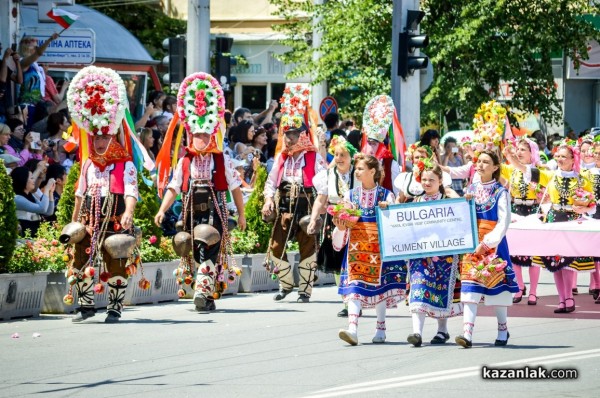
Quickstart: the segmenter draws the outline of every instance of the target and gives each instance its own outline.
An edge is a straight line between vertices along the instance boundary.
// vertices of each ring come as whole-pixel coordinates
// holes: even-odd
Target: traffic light
[[[421,35],[417,33],[419,24],[425,15],[424,11],[411,10],[407,10],[407,23],[404,32],[400,33],[398,53],[399,54],[398,63],[398,75],[405,79],[416,70],[427,68],[429,61],[428,57],[424,56],[417,56],[413,55],[416,49],[423,50],[429,43],[429,39],[427,35]]]
[[[171,37],[173,38],[168,38],[163,41],[163,48],[168,50],[168,55],[163,58],[162,64],[168,67],[168,72],[163,77],[163,82],[166,84],[181,83],[186,76],[186,41],[184,37]]]
[[[226,92],[230,92],[237,79],[233,76],[231,76],[231,66],[236,64],[236,60],[230,53],[233,42],[233,38],[223,37],[216,37],[216,47],[215,70],[215,76],[220,83],[225,93]]]

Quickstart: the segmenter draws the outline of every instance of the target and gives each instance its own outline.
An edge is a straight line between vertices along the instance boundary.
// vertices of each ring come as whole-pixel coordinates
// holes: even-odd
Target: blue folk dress
[[[478,303],[481,295],[485,295],[485,305],[512,306],[512,294],[519,291],[509,254],[506,232],[510,223],[510,201],[507,190],[497,181],[493,180],[487,183],[478,182],[471,185],[468,190],[474,194],[479,240],[495,250],[498,257],[507,261],[504,278],[491,287],[487,287],[478,283],[462,279],[461,284],[461,301]]]
[[[410,283],[409,308],[412,313],[423,313],[433,318],[447,318],[462,315],[462,306],[460,302],[459,255],[449,255],[410,259],[408,270]],[[430,201],[443,199],[443,194],[439,193],[433,196],[425,195],[417,197],[414,201]]]
[[[352,202],[355,207],[362,210],[362,215],[356,225],[349,230],[348,243],[341,270],[339,292],[345,302],[352,300],[360,300],[363,308],[372,308],[384,301],[387,308],[394,308],[405,296],[407,270],[406,261],[381,262],[376,219],[376,209],[380,201],[387,201],[393,203],[393,193],[378,185],[374,188],[369,190],[359,187],[352,190],[346,194],[346,199]]]

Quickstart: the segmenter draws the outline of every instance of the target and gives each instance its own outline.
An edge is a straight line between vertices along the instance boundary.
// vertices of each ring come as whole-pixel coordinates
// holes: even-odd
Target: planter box
[[[174,270],[180,265],[180,259],[168,262],[150,263],[143,263],[144,277],[151,282],[150,288],[146,290],[142,290],[139,286],[139,282],[142,277],[142,273],[140,269],[129,281],[124,300],[124,305],[152,304],[156,304],[160,302],[175,301],[179,299],[178,294],[179,286],[176,282],[176,278],[173,274]]]
[[[78,296],[76,287],[73,285],[72,293],[74,300],[74,305],[68,306],[63,302],[63,298],[68,292],[70,286],[67,284],[66,277],[62,272],[58,273],[49,273],[47,280],[47,286],[45,291],[43,300],[42,313],[58,314],[73,313],[78,306]],[[101,294],[94,293],[94,307],[97,309],[107,308],[108,304],[108,286],[105,286],[105,291]],[[94,278],[94,284],[98,283],[98,269],[95,268],[96,272]]]
[[[39,316],[43,303],[44,293],[46,289],[48,272],[38,272],[34,274],[27,273],[7,274],[0,275],[0,319],[7,320],[17,317],[35,317]]]
[[[249,256],[244,256],[240,255],[242,267],[241,290],[243,292],[254,292],[278,290],[279,284],[277,279],[273,280],[270,274],[263,265],[267,254],[254,254]],[[241,263],[236,255],[236,260]]]

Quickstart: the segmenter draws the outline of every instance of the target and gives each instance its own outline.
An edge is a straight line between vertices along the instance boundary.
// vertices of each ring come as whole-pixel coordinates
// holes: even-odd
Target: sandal
[[[530,294],[528,300],[527,304],[530,305],[537,305],[537,303],[538,297],[536,295],[532,294]],[[532,299],[533,296],[533,301]]]

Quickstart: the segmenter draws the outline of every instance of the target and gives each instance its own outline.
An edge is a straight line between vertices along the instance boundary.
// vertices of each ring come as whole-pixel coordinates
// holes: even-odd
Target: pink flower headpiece
[[[212,75],[203,72],[199,72],[187,76],[181,84],[177,97],[177,111],[182,122],[186,130],[191,134],[216,134],[220,127],[220,123],[223,117],[225,108],[225,101],[223,91],[219,83]]]

